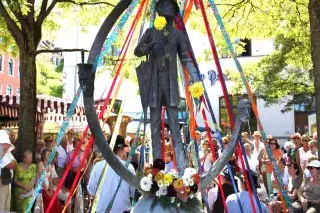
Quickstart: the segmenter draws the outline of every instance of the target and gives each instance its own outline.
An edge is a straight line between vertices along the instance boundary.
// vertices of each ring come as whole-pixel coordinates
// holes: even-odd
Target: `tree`
[[[21,90],[20,97],[19,122],[18,145],[18,151],[28,149],[34,151],[35,149],[36,134],[35,129],[36,125],[35,121],[36,115],[36,90],[37,75],[36,56],[42,52],[38,50],[39,44],[43,36],[48,36],[52,32],[60,28],[58,20],[70,16],[77,16],[82,27],[88,24],[98,24],[100,17],[104,17],[108,9],[101,9],[102,6],[114,6],[107,2],[94,0],[90,1],[70,0],[43,0],[39,1],[31,0],[0,0],[0,27],[1,25],[0,44],[2,50],[9,51],[16,51],[20,58],[20,70],[21,74],[20,85]],[[89,9],[81,6],[90,5]],[[75,8],[76,4],[81,7]],[[67,12],[72,10],[73,13]],[[93,7],[97,5],[100,7]]]
[[[270,55],[264,57],[261,61],[256,64],[251,64],[244,68],[246,76],[256,95],[265,100],[268,104],[272,104],[284,101],[287,104],[284,110],[288,110],[295,104],[303,103],[310,101],[310,97],[314,97],[316,105],[317,123],[318,136],[320,132],[320,32],[320,0],[272,0],[268,1],[260,0],[217,0],[216,3],[222,16],[228,32],[232,41],[238,38],[245,39],[268,39],[274,41],[275,51]],[[211,26],[214,31],[215,40],[221,55],[225,55],[226,47],[220,32],[216,32],[218,27],[216,21],[211,14],[210,21]],[[243,91],[244,86],[238,73],[228,69],[228,74],[232,80],[236,82],[233,92],[236,93]],[[200,13],[199,12],[191,18],[190,26],[196,29],[199,28]],[[289,99],[282,99],[288,96],[295,96],[295,100]],[[208,7],[207,12],[212,14],[210,7]],[[318,141],[318,148],[320,148],[320,141]],[[237,47],[242,45],[240,42]]]

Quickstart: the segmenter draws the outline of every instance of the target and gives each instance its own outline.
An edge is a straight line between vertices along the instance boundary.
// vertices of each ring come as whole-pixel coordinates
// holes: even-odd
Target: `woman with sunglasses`
[[[67,137],[68,143],[67,148],[67,152],[71,152],[75,147],[73,145],[75,137],[75,131],[72,129],[70,129],[67,133]]]
[[[296,133],[291,136],[292,142],[294,144],[294,148],[291,148],[288,153],[289,158],[290,156],[290,161],[295,161],[300,167],[300,158],[298,149],[302,146],[302,138],[300,134],[301,133]]]
[[[289,176],[289,181],[287,191],[288,189],[288,194],[292,201],[293,201],[297,200],[298,192],[298,190],[302,183],[302,174],[299,165],[295,162],[293,161],[286,165],[288,170]]]
[[[271,178],[273,170],[273,166],[266,153],[265,154],[262,161],[262,162],[266,164],[266,169],[267,183],[268,193],[269,197],[271,197],[273,193],[272,181]],[[272,151],[273,158],[277,161],[281,158],[282,158],[283,154],[282,149],[281,151],[280,146],[276,138],[271,137],[268,141],[269,141],[269,144],[270,148]]]
[[[308,142],[311,140],[309,136],[307,135],[303,135],[301,139],[302,143],[302,148],[301,146],[298,150],[299,154],[299,160],[302,171],[304,170],[308,162],[307,152],[309,151],[309,146]]]
[[[307,153],[307,157],[308,159],[312,158],[316,157],[314,158],[318,158],[318,154],[317,141],[315,140],[310,140],[309,143],[309,151]]]
[[[293,210],[294,213],[300,213],[304,212],[311,213],[316,213],[320,212],[320,161],[318,160],[314,160],[309,163],[306,167],[309,171],[311,176],[310,178],[305,178],[300,188],[299,187],[298,195],[299,201],[295,202],[292,204]]]

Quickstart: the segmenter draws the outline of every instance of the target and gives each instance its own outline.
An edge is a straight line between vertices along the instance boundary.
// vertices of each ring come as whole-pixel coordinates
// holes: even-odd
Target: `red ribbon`
[[[234,120],[231,103],[229,97],[225,81],[224,82],[223,74],[219,59],[216,48],[210,28],[210,26],[207,17],[204,5],[202,0],[198,1],[204,21],[207,33],[211,48],[215,63],[218,72],[219,78],[223,93],[226,106],[228,112],[228,116],[231,123],[231,128],[234,129],[235,122]],[[248,189],[250,200],[251,205],[254,213],[256,213],[256,211],[253,199],[252,191],[250,186],[248,183]],[[239,144],[238,144],[236,153],[237,153],[240,158],[242,168],[245,168],[244,165],[243,157],[239,149]],[[243,171],[246,182],[249,183],[247,174],[244,169]]]

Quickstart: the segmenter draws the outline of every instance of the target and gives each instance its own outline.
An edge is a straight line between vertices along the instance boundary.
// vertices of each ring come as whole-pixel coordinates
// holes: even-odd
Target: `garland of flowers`
[[[163,208],[167,208],[172,206],[181,207],[182,203],[186,204],[188,202],[193,202],[199,187],[200,181],[200,176],[194,168],[186,168],[182,177],[179,177],[177,173],[173,170],[168,173],[164,173],[165,164],[162,159],[156,159],[153,164],[153,167],[148,167],[144,169],[144,175],[140,182],[141,189],[146,192],[148,192],[152,195],[155,195],[153,206],[155,206],[155,202],[160,204]]]

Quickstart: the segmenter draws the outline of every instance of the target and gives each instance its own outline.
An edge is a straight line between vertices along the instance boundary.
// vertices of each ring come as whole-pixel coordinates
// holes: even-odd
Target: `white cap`
[[[309,166],[313,167],[320,168],[320,161],[318,160],[312,160],[311,162],[307,164],[307,168]]]
[[[10,136],[6,133],[8,132],[4,130],[0,130],[0,144],[8,144],[10,145],[10,149],[9,147],[8,152],[10,152],[15,149],[15,146],[11,144],[9,137]],[[5,154],[4,152],[3,154]]]

